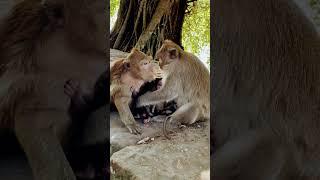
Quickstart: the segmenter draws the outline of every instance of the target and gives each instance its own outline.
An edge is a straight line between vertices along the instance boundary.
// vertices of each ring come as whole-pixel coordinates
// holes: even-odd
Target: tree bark
[[[148,54],[154,55],[164,39],[170,39],[180,45],[181,45],[181,39],[182,27],[187,6],[187,0],[120,0],[118,16],[110,35],[110,43],[111,47],[128,53],[133,47],[135,47]]]

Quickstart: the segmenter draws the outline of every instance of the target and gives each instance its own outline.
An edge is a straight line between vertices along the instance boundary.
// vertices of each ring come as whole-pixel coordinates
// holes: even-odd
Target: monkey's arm
[[[150,105],[154,105],[159,103],[172,101],[174,99],[178,97],[178,94],[173,90],[176,89],[176,84],[174,84],[169,81],[165,83],[163,87],[158,90],[152,92],[148,92],[138,98],[137,103],[137,107],[140,107]]]
[[[114,99],[114,103],[119,113],[120,118],[122,122],[123,122],[130,132],[131,133],[135,134],[139,134],[141,133],[141,129],[140,128],[135,121],[134,117],[133,116],[129,107],[129,104],[132,98],[124,96],[126,97],[115,96]]]
[[[35,127],[34,125],[36,121],[46,120],[51,121],[52,112],[40,112],[39,115],[33,111],[29,113],[24,113],[23,115],[19,115],[15,124],[15,129],[16,136],[19,142],[23,148],[33,172],[34,178],[41,180],[56,180],[60,179],[77,180],[66,158],[61,145],[52,127]],[[48,118],[46,119],[40,119],[41,118]]]

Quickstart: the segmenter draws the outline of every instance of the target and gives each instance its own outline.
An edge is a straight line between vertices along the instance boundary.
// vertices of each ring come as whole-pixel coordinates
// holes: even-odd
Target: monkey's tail
[[[172,118],[173,117],[169,116],[165,118],[163,125],[163,132],[164,136],[168,139],[172,139],[171,138],[168,133],[167,130],[167,124],[168,120]]]

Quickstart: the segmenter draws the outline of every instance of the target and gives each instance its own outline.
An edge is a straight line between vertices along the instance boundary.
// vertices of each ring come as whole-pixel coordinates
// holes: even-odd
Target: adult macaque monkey
[[[114,103],[119,113],[121,120],[132,134],[141,134],[141,129],[137,123],[136,123],[134,118],[129,107],[132,100],[132,95],[138,93],[141,86],[146,82],[154,80],[157,78],[161,78],[161,70],[158,64],[152,61],[152,57],[147,55],[135,48],[133,48],[127,58],[116,60],[111,63],[110,68],[111,77],[110,96],[111,101]]]
[[[311,22],[307,19],[296,5],[293,0],[216,0],[213,5],[215,14],[214,21],[214,64],[213,89],[214,95],[212,99],[214,111],[213,124],[214,148],[215,152],[213,156],[213,179],[264,180],[320,179],[320,143],[319,139],[320,129],[320,104],[320,38]]]
[[[165,40],[156,54],[156,58],[160,60],[160,65],[163,70],[163,78],[162,87],[158,90],[152,92],[148,92],[140,97],[139,98],[137,104],[138,107],[149,105],[153,105],[162,102],[167,102],[175,99],[178,109],[170,116],[165,120],[164,127],[164,133],[167,138],[170,138],[166,132],[166,124],[167,120],[179,122],[185,124],[191,124],[199,120],[205,120],[209,119],[210,107],[210,77],[208,69],[205,66],[197,57],[190,53],[184,51],[176,44],[170,40]]]
[[[67,148],[70,135],[68,130],[72,122],[68,114],[69,100],[68,96],[64,94],[63,86],[67,79],[77,79],[81,80],[80,84],[85,88],[93,87],[98,76],[105,70],[107,59],[106,52],[107,46],[105,37],[106,33],[106,2],[99,0],[41,0],[25,0],[16,4],[5,19],[1,22],[0,31],[0,68],[0,124],[1,128],[8,128],[13,130],[26,155],[33,172],[34,180],[75,180],[76,178],[65,156],[63,148]]]

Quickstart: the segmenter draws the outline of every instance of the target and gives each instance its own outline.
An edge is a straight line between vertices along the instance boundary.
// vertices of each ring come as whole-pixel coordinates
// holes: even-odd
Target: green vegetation
[[[110,17],[114,16],[119,6],[120,1],[119,3],[119,1],[121,0],[111,0],[110,3]]]
[[[186,50],[198,55],[207,56],[208,59],[205,61],[209,62],[210,32],[210,1],[208,0],[197,0],[194,5],[191,9],[190,13],[185,16],[185,19],[183,27],[182,36],[182,43],[184,47]],[[207,47],[203,52],[202,50],[206,47]]]

